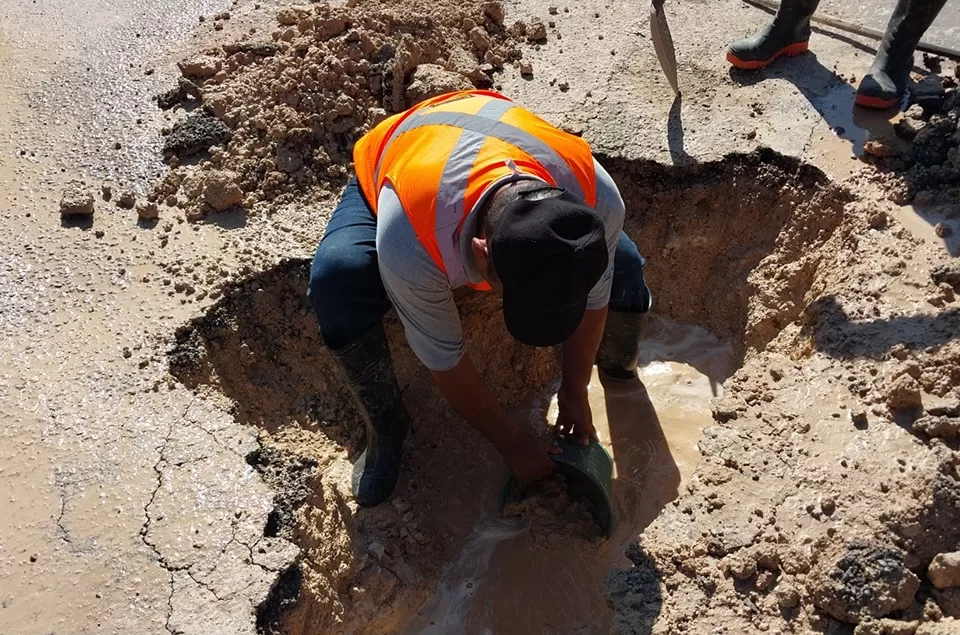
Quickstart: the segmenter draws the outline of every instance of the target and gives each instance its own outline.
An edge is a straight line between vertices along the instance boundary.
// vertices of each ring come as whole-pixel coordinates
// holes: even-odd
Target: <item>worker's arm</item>
[[[586,311],[583,319],[577,330],[562,345],[562,383],[558,394],[559,414],[555,430],[559,434],[572,434],[584,445],[597,436],[588,399],[587,388],[590,381],[593,366],[603,333],[607,314],[607,306],[600,309]]]
[[[486,437],[500,453],[512,474],[522,480],[543,478],[555,471],[555,463],[549,459],[549,454],[560,452],[556,448],[540,440],[528,431],[522,429],[511,421],[489,389],[468,355],[464,354],[458,363],[450,370],[430,371],[441,392],[468,423]]]

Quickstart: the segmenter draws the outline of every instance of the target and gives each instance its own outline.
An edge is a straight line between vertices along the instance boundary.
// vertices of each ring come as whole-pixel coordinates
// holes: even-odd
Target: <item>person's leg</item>
[[[736,41],[729,46],[726,57],[733,66],[743,69],[756,69],[764,67],[783,55],[792,56],[799,55],[807,50],[811,32],[810,19],[819,4],[819,0],[783,0],[773,21],[760,32],[751,37]]]
[[[378,323],[391,307],[379,273],[376,249],[376,218],[363,197],[356,179],[352,179],[345,189],[341,199],[330,220],[312,263],[307,294],[316,314],[324,341],[331,350],[339,350],[356,341]]]
[[[615,255],[613,280],[606,324],[597,356],[597,367],[605,374],[611,377],[625,379],[636,377],[636,371],[645,322],[652,303],[652,295],[644,280],[643,270],[645,263],[636,246],[625,233],[621,233]]]
[[[376,218],[362,196],[357,182],[354,178],[348,185],[319,245],[311,269],[308,296],[317,316],[321,333],[349,386],[366,427],[366,448],[354,465],[353,492],[359,504],[366,506],[378,505],[391,494],[398,479],[402,445],[409,428],[409,421],[395,376],[381,319],[391,307],[379,273],[376,249]]]
[[[883,109],[898,105],[905,90],[914,59],[914,53],[921,38],[937,16],[947,0],[899,0],[888,24],[885,34],[869,72],[863,78],[857,90],[856,101],[858,105],[870,108]]]

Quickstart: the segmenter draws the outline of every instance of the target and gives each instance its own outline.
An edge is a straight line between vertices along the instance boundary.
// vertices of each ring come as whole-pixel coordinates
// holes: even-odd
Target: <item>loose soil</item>
[[[349,494],[350,459],[362,448],[362,426],[304,297],[310,256],[350,170],[350,148],[357,137],[383,117],[438,92],[470,86],[492,87],[527,68],[523,56],[559,38],[563,9],[517,23],[498,3],[370,1],[207,15],[202,36],[157,104],[167,108],[161,138],[169,169],[148,191],[143,177],[133,184],[135,213],[118,187],[113,202],[89,176],[71,185],[75,163],[44,163],[27,149],[17,155],[39,163],[43,195],[13,183],[27,168],[0,169],[9,207],[59,215],[60,193],[70,185],[69,213],[58,226],[18,215],[11,240],[28,246],[1,263],[0,280],[10,299],[0,321],[11,351],[32,364],[0,377],[13,391],[13,430],[30,429],[4,456],[19,467],[3,473],[43,495],[10,497],[4,544],[13,554],[2,563],[30,592],[5,591],[2,617],[22,625],[45,609],[50,631],[76,621],[139,631],[146,613],[160,632],[359,633],[436,632],[806,633],[931,635],[960,632],[960,589],[934,585],[960,543],[960,267],[942,248],[907,229],[928,232],[955,247],[958,172],[957,91],[950,87],[935,109],[905,114],[917,137],[897,141],[898,156],[875,158],[840,184],[801,161],[765,149],[677,167],[616,155],[598,157],[619,185],[628,210],[625,228],[647,258],[656,316],[644,347],[640,382],[591,386],[601,437],[615,458],[616,531],[610,540],[552,531],[548,540],[521,522],[501,519],[493,508],[504,474],[497,454],[448,408],[405,343],[396,315],[385,319],[403,399],[415,419],[396,495],[377,509],[359,509]],[[557,372],[551,352],[520,347],[508,335],[495,297],[457,292],[469,349],[487,382],[519,421],[542,431],[555,414]],[[53,264],[31,252],[52,236],[62,248]],[[54,609],[37,607],[51,588],[66,602]],[[81,590],[72,573],[102,567]],[[893,204],[908,201],[919,211],[928,227]],[[95,137],[125,156],[132,144]],[[135,170],[144,177],[156,166],[140,157]],[[628,122],[617,120],[602,130],[608,137]],[[145,331],[166,319],[180,327]]]

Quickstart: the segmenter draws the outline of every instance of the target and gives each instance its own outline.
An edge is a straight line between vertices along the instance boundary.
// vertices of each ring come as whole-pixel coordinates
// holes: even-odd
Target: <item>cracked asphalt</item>
[[[0,477],[0,633],[254,633],[254,611],[298,549],[281,539],[263,536],[274,495],[244,458],[257,447],[256,431],[236,424],[222,400],[195,396],[168,377],[163,353],[174,329],[202,311],[205,305],[170,293],[158,262],[215,254],[229,264],[222,229],[212,226],[139,227],[134,212],[121,210],[99,198],[100,183],[143,194],[160,172],[158,129],[167,123],[149,98],[175,81],[177,56],[192,45],[199,18],[232,5],[226,0],[139,0],[119,5],[108,0],[6,0],[0,10],[0,336]],[[710,159],[764,145],[811,162],[837,177],[851,172],[869,127],[889,125],[888,120],[853,121],[851,83],[837,76],[859,77],[871,63],[870,42],[818,33],[814,53],[750,77],[731,75],[720,54],[726,42],[760,27],[768,16],[733,0],[667,4],[678,49],[684,98],[675,102],[653,58],[645,13],[630,5],[597,2],[597,24],[558,20],[564,44],[528,52],[535,69],[533,80],[505,77],[503,89],[554,121],[579,128],[600,152],[673,163]],[[98,194],[93,224],[62,223],[57,208],[60,192],[73,179]],[[546,16],[550,0],[523,0],[507,4],[512,16]],[[950,13],[935,38],[955,32],[958,13]],[[251,8],[243,2],[231,9],[242,15]],[[954,0],[944,10],[958,11]]]

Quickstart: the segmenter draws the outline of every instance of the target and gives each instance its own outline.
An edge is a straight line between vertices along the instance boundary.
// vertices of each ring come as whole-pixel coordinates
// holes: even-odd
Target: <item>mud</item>
[[[907,113],[914,139],[890,140],[901,153],[867,168],[849,158],[896,121],[848,122],[852,96],[848,75],[865,71],[862,42],[817,35],[817,52],[751,77],[730,74],[717,50],[767,18],[733,1],[668,5],[679,48],[684,99],[673,101],[650,50],[647,23],[626,5],[497,4],[360,2],[351,7],[212,1],[38,4],[15,0],[0,7],[0,189],[3,223],[0,402],[8,416],[3,445],[4,480],[1,631],[8,632],[375,632],[525,631],[657,633],[784,632],[943,634],[957,632],[960,601],[942,566],[960,543],[957,431],[960,367],[955,201],[955,110],[946,91],[939,112]],[[417,418],[397,496],[382,509],[360,510],[348,495],[349,458],[360,448],[360,427],[303,298],[307,262],[348,171],[351,140],[380,117],[439,90],[468,85],[498,86],[552,121],[587,137],[624,190],[629,230],[649,260],[648,273],[662,320],[645,345],[643,390],[601,387],[607,442],[616,459],[620,522],[612,540],[539,545],[524,528],[499,524],[490,510],[503,478],[498,457],[446,407],[407,348],[393,316],[387,326],[407,405]],[[512,344],[494,300],[459,294],[470,346],[498,394],[530,426],[550,420],[553,358]],[[231,131],[231,139],[185,135],[199,153],[160,164],[163,143],[191,113],[209,113]],[[93,196],[94,215],[62,219],[57,205],[71,182]],[[95,195],[105,186],[136,194],[135,212]],[[338,110],[342,96],[355,100],[349,114]],[[393,47],[380,66],[366,58]],[[151,99],[169,90],[166,112]]]
[[[780,631],[844,632],[844,625],[883,618],[912,633],[956,608],[932,595],[924,572],[933,557],[960,540],[955,521],[960,486],[958,482],[956,445],[912,434],[910,425],[927,411],[950,412],[958,393],[955,365],[960,317],[952,307],[923,299],[939,286],[930,278],[943,257],[893,222],[878,226],[874,220],[882,204],[869,202],[803,166],[778,163],[792,177],[773,185],[769,165],[753,164],[750,180],[770,183],[761,194],[738,192],[738,167],[730,165],[721,196],[711,192],[698,218],[696,240],[676,240],[686,251],[671,269],[670,231],[684,225],[683,212],[655,209],[646,174],[624,186],[625,174],[618,174],[628,206],[651,210],[628,218],[645,229],[639,237],[658,237],[661,259],[650,256],[650,280],[656,285],[693,287],[691,296],[659,299],[660,310],[701,323],[729,339],[744,362],[713,409],[715,425],[705,430],[700,468],[683,493],[642,535],[632,557],[636,567],[611,576],[605,584],[622,632],[711,632],[721,625],[727,632]],[[664,603],[637,602],[654,588],[659,588]],[[713,245],[731,246],[731,234],[738,236],[735,259]],[[738,201],[721,212],[708,206],[716,199]],[[792,201],[780,212],[775,199]],[[727,306],[723,296],[738,298]]]

